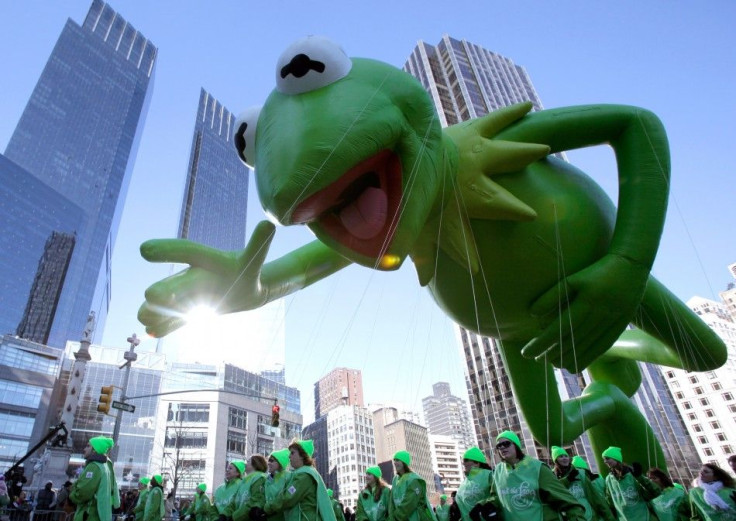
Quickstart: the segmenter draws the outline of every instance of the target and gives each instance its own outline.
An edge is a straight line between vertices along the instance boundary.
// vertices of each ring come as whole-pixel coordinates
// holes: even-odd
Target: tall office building
[[[331,372],[324,376],[314,384],[315,417],[318,418],[326,414],[334,408],[343,405],[356,405],[360,407],[364,407],[362,382],[362,373],[360,370],[344,368],[335,368]]]
[[[22,167],[0,154],[0,334],[13,334],[43,344],[47,343],[57,311],[59,301],[68,273],[68,267],[78,235],[85,233],[87,220],[83,210],[73,202],[42,182]],[[73,238],[73,243],[60,237]],[[76,336],[82,333],[83,323]]]
[[[531,101],[535,110],[542,110],[542,104],[525,69],[506,58],[474,44],[445,35],[437,46],[432,46],[420,41],[403,68],[419,80],[433,99],[444,127],[483,115],[499,108],[523,101]],[[536,445],[527,426],[516,405],[496,342],[460,328],[458,345],[467,365],[466,381],[479,445],[487,454],[493,454],[492,441],[501,430],[509,429],[518,432],[527,451],[544,459],[549,459],[547,448]],[[688,469],[694,469],[694,449],[683,432],[682,420],[677,417],[672,397],[648,367],[642,365],[643,384],[634,400],[647,415],[651,412],[647,407],[662,414],[664,418],[650,421],[661,443],[676,477],[687,479]],[[573,375],[565,371],[556,371],[556,378],[562,400],[577,397],[587,383],[585,374]],[[595,464],[588,437],[584,434],[575,443],[575,452],[585,456],[591,464]]]
[[[431,447],[431,453],[433,469],[435,474],[435,486],[438,493],[448,495],[457,490],[465,478],[462,459],[465,450],[461,448],[457,440],[449,436],[430,434],[429,439]]]
[[[475,436],[466,400],[451,394],[450,384],[446,382],[433,383],[433,394],[422,399],[422,405],[427,426],[431,435],[446,435],[457,441],[461,451],[463,451],[472,446],[476,445]]]
[[[71,20],[67,21],[5,151],[6,157],[83,210],[87,226],[77,230],[76,242],[57,307],[48,341],[48,345],[63,348],[68,338],[77,338],[83,329],[90,310],[95,311],[98,322],[94,339],[101,339],[108,310],[110,295],[110,261],[148,103],[157,50],[145,37],[101,0],[94,0],[82,26]]]

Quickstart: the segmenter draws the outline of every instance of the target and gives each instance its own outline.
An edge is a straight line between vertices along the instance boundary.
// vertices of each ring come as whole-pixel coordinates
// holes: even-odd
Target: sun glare
[[[217,315],[214,309],[208,306],[197,306],[189,311],[186,315],[185,319],[188,326],[200,329],[206,329],[212,321]]]

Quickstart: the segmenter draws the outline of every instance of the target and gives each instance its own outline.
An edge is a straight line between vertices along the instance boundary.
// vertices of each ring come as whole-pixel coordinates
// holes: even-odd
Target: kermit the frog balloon
[[[259,198],[270,216],[283,225],[306,224],[318,239],[278,259],[264,262],[276,228],[269,221],[258,223],[244,251],[224,252],[181,239],[153,240],[141,245],[142,254],[148,261],[187,263],[191,267],[151,286],[138,316],[150,334],[161,337],[184,324],[184,316],[194,305],[211,304],[222,314],[254,309],[318,281],[353,263],[377,270],[397,270],[408,258],[415,265],[419,281],[448,315],[463,327],[498,340],[517,402],[537,441],[547,446],[568,444],[587,430],[597,454],[610,445],[621,447],[626,460],[663,468],[667,463],[648,423],[629,399],[642,382],[636,360],[699,372],[719,367],[727,360],[724,343],[693,313],[650,274],[666,214],[670,169],[667,137],[658,117],[640,108],[617,105],[592,105],[531,112],[531,102],[516,105],[442,129],[431,99],[417,80],[395,67],[371,59],[348,58],[339,46],[322,37],[308,37],[288,47],[276,65],[276,87],[261,108],[248,110],[236,121],[235,151],[245,163],[254,167]],[[615,151],[619,180],[618,208],[588,175],[550,154],[608,143]],[[592,381],[578,398],[562,401],[552,373],[553,366],[577,373],[587,368]]]

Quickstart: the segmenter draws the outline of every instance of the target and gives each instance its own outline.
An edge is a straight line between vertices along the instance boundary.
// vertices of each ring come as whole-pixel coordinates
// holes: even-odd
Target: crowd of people
[[[74,521],[112,521],[114,511],[130,521],[170,521],[176,517],[184,521],[736,521],[736,482],[726,471],[713,464],[704,464],[689,491],[658,467],[645,470],[636,462],[626,464],[621,448],[609,447],[601,454],[608,471],[605,478],[591,472],[585,460],[578,455],[572,456],[562,447],[551,447],[552,467],[524,453],[518,436],[509,430],[497,435],[495,448],[499,463],[493,469],[479,447],[472,447],[463,454],[464,480],[450,498],[443,494],[435,507],[430,504],[425,481],[412,470],[412,455],[406,451],[398,451],[393,455],[394,476],[390,486],[384,479],[380,466],[366,468],[365,487],[358,495],[355,513],[343,508],[314,467],[314,443],[310,440],[295,440],[285,449],[274,451],[268,457],[253,455],[248,459],[228,462],[223,483],[216,488],[211,501],[205,483],[199,484],[193,498],[176,503],[173,494],[164,495],[164,480],[160,474],[139,478],[139,489],[121,496],[108,454],[114,444],[112,439],[101,436],[90,439],[84,450],[85,465],[75,483],[67,482],[58,493],[50,482],[37,493],[35,521],[56,521],[71,519],[54,512],[73,513]],[[0,511],[8,521],[28,521],[32,508],[22,492],[14,498],[0,475]],[[732,469],[736,473],[736,455],[728,459]]]

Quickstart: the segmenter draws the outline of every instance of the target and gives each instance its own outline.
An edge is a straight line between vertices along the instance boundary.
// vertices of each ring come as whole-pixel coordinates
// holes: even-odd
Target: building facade
[[[56,308],[48,342],[51,346],[64,348],[68,339],[79,337],[91,309],[96,312],[98,324],[93,341],[102,337],[110,299],[110,261],[150,95],[157,50],[143,35],[101,0],[94,0],[82,26],[68,20],[34,89],[30,99],[6,148],[5,156],[82,210],[86,226],[76,229],[76,243]]]
[[[438,494],[445,494],[449,496],[453,491],[457,491],[460,485],[465,478],[462,462],[462,458],[464,451],[460,446],[458,440],[450,436],[430,434],[429,438],[431,449],[432,463],[435,476],[435,486]]]
[[[456,396],[452,395],[449,383],[445,382],[433,383],[433,395],[423,398],[422,403],[425,421],[431,435],[446,435],[457,441],[459,446],[463,451],[472,446],[476,445],[475,436],[470,415],[466,401]]]
[[[335,368],[329,373],[314,384],[315,417],[318,418],[326,414],[334,408],[343,405],[356,405],[360,407],[365,407],[363,399],[362,374],[360,370],[344,368]]]

